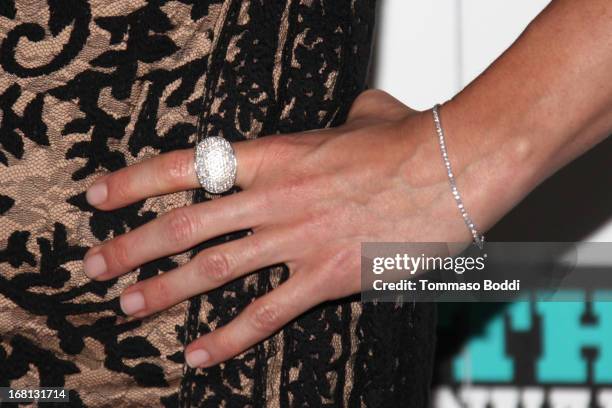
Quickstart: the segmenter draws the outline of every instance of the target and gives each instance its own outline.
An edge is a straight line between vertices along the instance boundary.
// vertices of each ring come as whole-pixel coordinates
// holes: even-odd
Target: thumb
[[[363,119],[392,120],[399,120],[419,112],[412,109],[386,92],[381,90],[373,89],[362,92],[355,100],[352,105],[347,118],[347,123],[353,121]]]

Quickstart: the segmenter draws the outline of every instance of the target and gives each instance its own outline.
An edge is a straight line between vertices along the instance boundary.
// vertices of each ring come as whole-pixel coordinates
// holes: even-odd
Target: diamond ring
[[[216,136],[205,138],[196,145],[195,154],[195,168],[197,177],[201,185],[208,193],[219,194],[227,191],[233,187],[235,183],[237,168],[237,163],[233,148],[229,142],[221,137]]]

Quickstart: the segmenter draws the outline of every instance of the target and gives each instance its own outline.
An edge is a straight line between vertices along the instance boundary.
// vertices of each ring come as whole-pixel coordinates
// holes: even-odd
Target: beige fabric
[[[88,247],[100,243],[92,235],[88,224],[90,215],[67,202],[70,197],[85,191],[97,175],[105,173],[101,168],[96,175],[75,182],[70,176],[84,163],[84,159],[66,159],[67,152],[75,142],[90,140],[91,133],[61,135],[65,124],[83,115],[77,104],[60,101],[46,95],[42,120],[48,125],[49,146],[41,146],[24,137],[24,156],[20,161],[9,155],[9,166],[0,168],[1,193],[17,199],[14,205],[0,220],[0,247],[6,247],[10,234],[17,230],[31,232],[26,248],[35,255],[37,266],[23,265],[14,268],[1,263],[1,276],[8,279],[24,273],[36,273],[41,260],[38,237],[53,242],[54,224],[59,221],[66,226],[67,240],[70,244]],[[60,359],[74,362],[82,372],[71,376],[64,387],[77,390],[87,406],[138,406],[149,407],[158,402],[160,396],[176,392],[182,376],[183,365],[169,361],[168,356],[183,350],[174,327],[182,324],[186,310],[185,302],[163,313],[143,320],[138,327],[119,338],[142,336],[161,352],[159,357],[142,360],[162,367],[170,386],[161,388],[146,388],[135,386],[133,378],[105,368],[106,350],[95,340],[87,337],[85,348],[78,355],[70,355],[61,350],[56,331],[48,327],[45,317],[26,311],[9,298],[0,295],[0,334],[3,346],[10,355],[12,349],[10,343],[13,335],[21,335],[53,353]],[[144,2],[127,0],[112,1],[96,0],[91,3],[93,16],[89,25],[91,33],[83,50],[67,66],[44,77],[21,78],[6,72],[0,72],[0,95],[13,85],[18,84],[22,91],[13,108],[17,115],[22,115],[25,108],[36,95],[60,84],[91,68],[89,62],[109,49],[119,49],[126,44],[110,45],[110,34],[95,23],[97,17],[125,15],[141,7]],[[206,55],[210,50],[211,31],[219,11],[220,6],[212,6],[208,17],[196,23],[189,18],[190,6],[177,2],[170,2],[166,7],[174,28],[168,34],[182,51],[159,62],[138,64],[138,74],[143,75],[158,68],[173,67]],[[27,68],[42,65],[53,59],[69,39],[70,26],[56,37],[49,35],[45,40],[37,42],[21,39],[16,54],[18,62]],[[129,135],[144,102],[146,81],[137,81],[132,86],[131,99],[122,101],[114,99],[107,87],[99,97],[99,107],[115,117],[128,116],[130,120],[125,133]],[[30,22],[41,24],[49,20],[49,9],[44,2],[18,1],[16,19],[0,18],[0,40],[20,24]],[[195,124],[197,118],[189,115],[185,103],[177,107],[168,107],[163,101],[159,106],[157,129],[160,135],[167,132],[175,123],[189,121]],[[60,289],[38,288],[31,291],[54,295],[82,287],[91,281],[82,273],[82,261],[71,261],[61,266],[70,272],[70,281]],[[160,213],[191,203],[191,192],[182,192],[167,196],[149,199],[141,210]],[[136,275],[132,273],[121,278],[103,298],[88,291],[67,301],[73,304],[100,303],[117,297],[123,289],[135,281]],[[122,152],[129,165],[159,153],[151,149],[134,158],[129,152],[126,137],[118,141],[113,139],[111,150]],[[115,316],[111,310],[103,313],[87,313],[70,316],[69,321],[76,326],[85,326],[103,317]],[[32,365],[28,373],[12,383],[12,387],[31,387],[40,385],[38,370]],[[116,325],[123,325],[127,318],[117,317]],[[141,360],[125,360],[135,365]],[[181,256],[178,261],[184,262],[187,257]]]

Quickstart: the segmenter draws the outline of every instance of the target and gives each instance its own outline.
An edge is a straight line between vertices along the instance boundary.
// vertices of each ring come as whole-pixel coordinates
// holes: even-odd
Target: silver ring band
[[[200,184],[208,193],[219,194],[228,191],[234,186],[236,178],[237,168],[237,160],[233,148],[229,142],[221,137],[216,136],[212,137],[206,137],[197,144],[195,150],[195,171]]]

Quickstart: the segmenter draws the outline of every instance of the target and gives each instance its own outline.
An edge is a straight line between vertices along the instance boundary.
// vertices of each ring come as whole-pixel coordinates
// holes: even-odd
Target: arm
[[[456,173],[460,174],[458,182],[463,188],[467,207],[473,214],[476,224],[485,230],[507,212],[548,176],[589,149],[612,133],[612,3],[606,0],[594,0],[577,2],[569,0],[554,0],[528,27],[518,40],[480,76],[442,108],[442,118],[448,137],[449,154]],[[445,178],[444,170],[438,166],[439,177]]]

